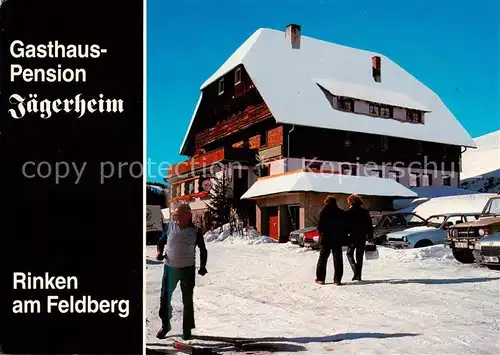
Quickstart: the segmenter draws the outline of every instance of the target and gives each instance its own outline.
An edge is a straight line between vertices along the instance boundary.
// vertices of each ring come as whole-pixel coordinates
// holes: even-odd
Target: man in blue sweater
[[[191,210],[188,204],[182,204],[174,212],[173,217],[176,223],[172,228],[167,228],[160,238],[157,245],[157,260],[164,260],[164,269],[161,292],[159,314],[162,321],[162,326],[157,334],[157,338],[164,339],[171,328],[170,320],[172,316],[172,308],[171,303],[172,295],[178,283],[180,283],[182,295],[183,307],[183,332],[182,339],[189,340],[192,336],[191,331],[195,328],[193,298],[193,294],[195,281],[196,245],[200,251],[200,266],[198,274],[204,276],[207,272],[206,268],[207,258],[207,251],[201,230],[193,224]]]

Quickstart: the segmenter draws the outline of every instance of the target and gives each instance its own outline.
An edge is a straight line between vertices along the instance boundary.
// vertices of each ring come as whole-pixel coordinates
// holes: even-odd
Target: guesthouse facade
[[[300,25],[290,24],[283,31],[260,29],[250,36],[202,86],[200,96],[180,150],[188,159],[170,168],[167,179],[171,186],[171,206],[181,203],[189,203],[196,216],[202,219],[214,180],[225,178],[230,184],[230,196],[244,204],[249,212],[251,222],[261,232],[281,241],[287,240],[289,231],[313,225],[324,197],[328,193],[337,194],[341,202],[349,193],[361,193],[370,209],[388,209],[393,199],[416,196],[411,187],[438,185],[459,186],[461,152],[476,145],[474,141],[436,94],[398,65],[381,54],[339,45],[304,36]]]

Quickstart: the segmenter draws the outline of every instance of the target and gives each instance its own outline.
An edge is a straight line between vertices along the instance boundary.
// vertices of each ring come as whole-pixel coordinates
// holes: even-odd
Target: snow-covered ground
[[[380,248],[380,259],[365,261],[364,281],[360,283],[351,282],[352,272],[344,259],[344,286],[328,285],[320,286],[314,283],[317,252],[289,244],[263,243],[250,245],[243,241],[235,242],[235,238],[227,238],[222,242],[208,242],[208,274],[203,277],[197,275],[195,294],[196,337],[191,343],[209,343],[225,354],[247,353],[260,354],[272,353],[347,354],[500,354],[500,272],[457,263],[443,246],[398,251]],[[155,247],[147,247],[147,348],[171,350],[171,339],[159,340],[154,336],[161,323],[157,315],[163,264],[154,260]],[[182,319],[182,306],[180,292],[177,288],[173,298],[173,335],[180,335]],[[253,338],[250,343],[238,349],[225,338]],[[333,278],[330,258],[327,281]]]

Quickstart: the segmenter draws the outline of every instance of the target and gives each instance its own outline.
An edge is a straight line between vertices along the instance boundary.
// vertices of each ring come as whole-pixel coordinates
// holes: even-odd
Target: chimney
[[[375,81],[376,82],[381,82],[381,57],[379,56],[373,56],[372,59],[372,72],[373,78]]]
[[[301,35],[301,26],[296,24],[290,24],[286,26],[285,38],[290,42],[293,49],[300,49]]]

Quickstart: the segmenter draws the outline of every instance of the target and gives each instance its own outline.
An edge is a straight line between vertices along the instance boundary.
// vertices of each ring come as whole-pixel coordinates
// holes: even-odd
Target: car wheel
[[[454,258],[461,263],[468,264],[474,263],[475,260],[472,251],[468,249],[462,250],[453,247],[452,251]]]
[[[419,248],[431,246],[434,244],[429,240],[420,240],[415,244],[414,248]]]
[[[500,270],[500,266],[498,265],[486,265],[489,269],[494,270]]]
[[[375,239],[375,244],[377,245],[381,245],[387,242],[387,235],[383,234],[385,235],[380,236],[376,238]]]

